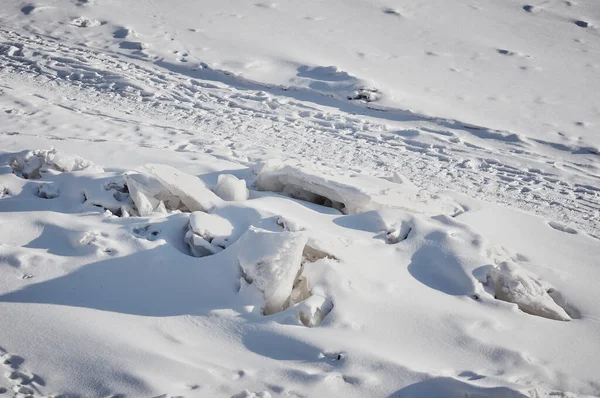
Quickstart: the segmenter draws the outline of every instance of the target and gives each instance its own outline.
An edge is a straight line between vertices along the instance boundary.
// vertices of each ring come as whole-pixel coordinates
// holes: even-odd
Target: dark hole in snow
[[[578,20],[574,22],[577,26],[584,28],[588,28],[589,27],[589,23],[585,21],[581,20]]]
[[[26,5],[21,8],[21,12],[25,15],[28,15],[36,8],[32,5]]]
[[[499,54],[511,56],[516,54],[515,53],[511,51],[504,49],[497,49],[497,51]]]
[[[122,41],[119,45],[120,49],[135,50],[143,50],[144,48],[144,44],[140,42]]]
[[[121,27],[113,32],[113,38],[122,39],[126,38],[129,34],[129,29],[125,28],[126,27]]]
[[[523,8],[526,12],[533,12],[535,7],[532,5],[524,5]]]

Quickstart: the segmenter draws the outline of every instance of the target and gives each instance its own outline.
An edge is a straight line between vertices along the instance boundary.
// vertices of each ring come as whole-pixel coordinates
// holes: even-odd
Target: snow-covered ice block
[[[171,166],[156,164],[147,164],[145,166],[155,178],[159,181],[173,194],[179,197],[189,211],[208,211],[223,202],[217,195],[207,188],[203,181],[197,177],[183,172]]]
[[[547,292],[548,288],[543,286],[541,282],[528,275],[525,271],[512,262],[505,261],[492,270],[492,279],[494,283],[495,295],[497,299],[517,304],[520,309],[527,313],[556,320],[569,321],[571,319],[564,309],[557,304]]]
[[[301,267],[302,253],[308,238],[304,232],[274,232],[252,227],[238,240],[238,261],[247,282],[252,284],[262,292],[265,300],[263,312],[266,316],[283,310],[290,296]]]
[[[363,174],[342,175],[333,173],[329,170],[305,167],[301,165],[291,165],[275,160],[270,160],[255,166],[254,171],[256,178],[255,184],[259,190],[281,192],[291,197],[335,208],[346,214],[352,214],[385,208],[396,208],[424,214],[447,214],[454,215],[463,212],[462,207],[448,198],[441,197],[419,188],[404,179],[398,179],[394,182]]]
[[[60,190],[57,183],[43,183],[45,184],[40,184],[38,187],[38,195],[40,198],[51,199],[56,198],[60,196]]]
[[[214,254],[222,250],[231,243],[229,238],[233,230],[232,224],[226,219],[214,214],[210,214],[202,212],[193,212],[190,216],[189,228],[185,236],[185,242],[189,245],[191,253],[197,257],[202,257]]]
[[[146,216],[154,212],[163,212],[167,209],[172,210],[176,210],[180,208],[182,203],[181,199],[172,193],[159,181],[155,178],[151,176],[135,173],[129,173],[124,175],[125,182],[128,188],[132,199],[135,204],[140,216]]]
[[[36,179],[41,178],[41,173],[53,170],[61,172],[81,171],[86,170],[93,172],[101,173],[104,171],[102,167],[97,165],[90,161],[77,156],[61,152],[54,149],[48,150],[36,150],[27,152],[25,155],[13,157],[10,161],[10,165],[14,172],[27,179]]]
[[[138,212],[139,216],[147,216],[160,207],[161,201],[157,199],[149,192],[145,189],[146,185],[137,181],[139,175],[129,175],[125,174],[124,178],[130,194]]]
[[[229,174],[222,174],[218,176],[218,180],[215,192],[220,198],[226,201],[240,201],[247,200],[249,192],[246,186],[246,182],[237,178],[233,175]]]

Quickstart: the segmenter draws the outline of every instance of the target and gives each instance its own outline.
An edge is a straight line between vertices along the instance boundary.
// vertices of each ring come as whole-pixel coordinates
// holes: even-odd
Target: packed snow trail
[[[3,124],[0,134],[43,136],[53,139],[125,142],[141,146],[189,152],[206,152],[246,162],[283,155],[345,169],[369,171],[377,175],[397,170],[419,185],[459,191],[478,198],[530,211],[560,225],[567,224],[577,230],[599,237],[600,196],[597,148],[561,145],[528,138],[524,135],[491,130],[450,120],[433,119],[397,110],[375,110],[369,105],[333,98],[305,89],[270,87],[231,76],[208,68],[188,68],[161,61],[150,62],[139,56],[126,56],[69,44],[49,37],[20,33],[2,28],[0,32],[0,81],[2,85],[1,105],[8,123]],[[44,126],[48,106],[59,108],[69,122],[59,129]],[[98,116],[115,127],[107,131],[96,127],[93,121]]]

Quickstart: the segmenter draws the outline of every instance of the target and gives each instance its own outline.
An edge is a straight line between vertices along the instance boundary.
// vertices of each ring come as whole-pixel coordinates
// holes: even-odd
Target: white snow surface
[[[0,15],[0,397],[531,397],[600,397],[600,290],[600,156],[598,92],[600,2],[585,1],[521,3],[510,0],[411,1],[199,1],[3,0]]]

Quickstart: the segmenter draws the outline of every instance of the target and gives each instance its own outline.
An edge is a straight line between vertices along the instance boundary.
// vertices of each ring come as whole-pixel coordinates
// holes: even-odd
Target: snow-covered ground
[[[600,142],[599,127],[600,3],[549,1],[530,4],[496,0],[419,1],[405,2],[343,0],[291,2],[198,1],[4,0],[0,6],[0,367],[0,396],[149,397],[551,397],[600,396],[600,292]]]

